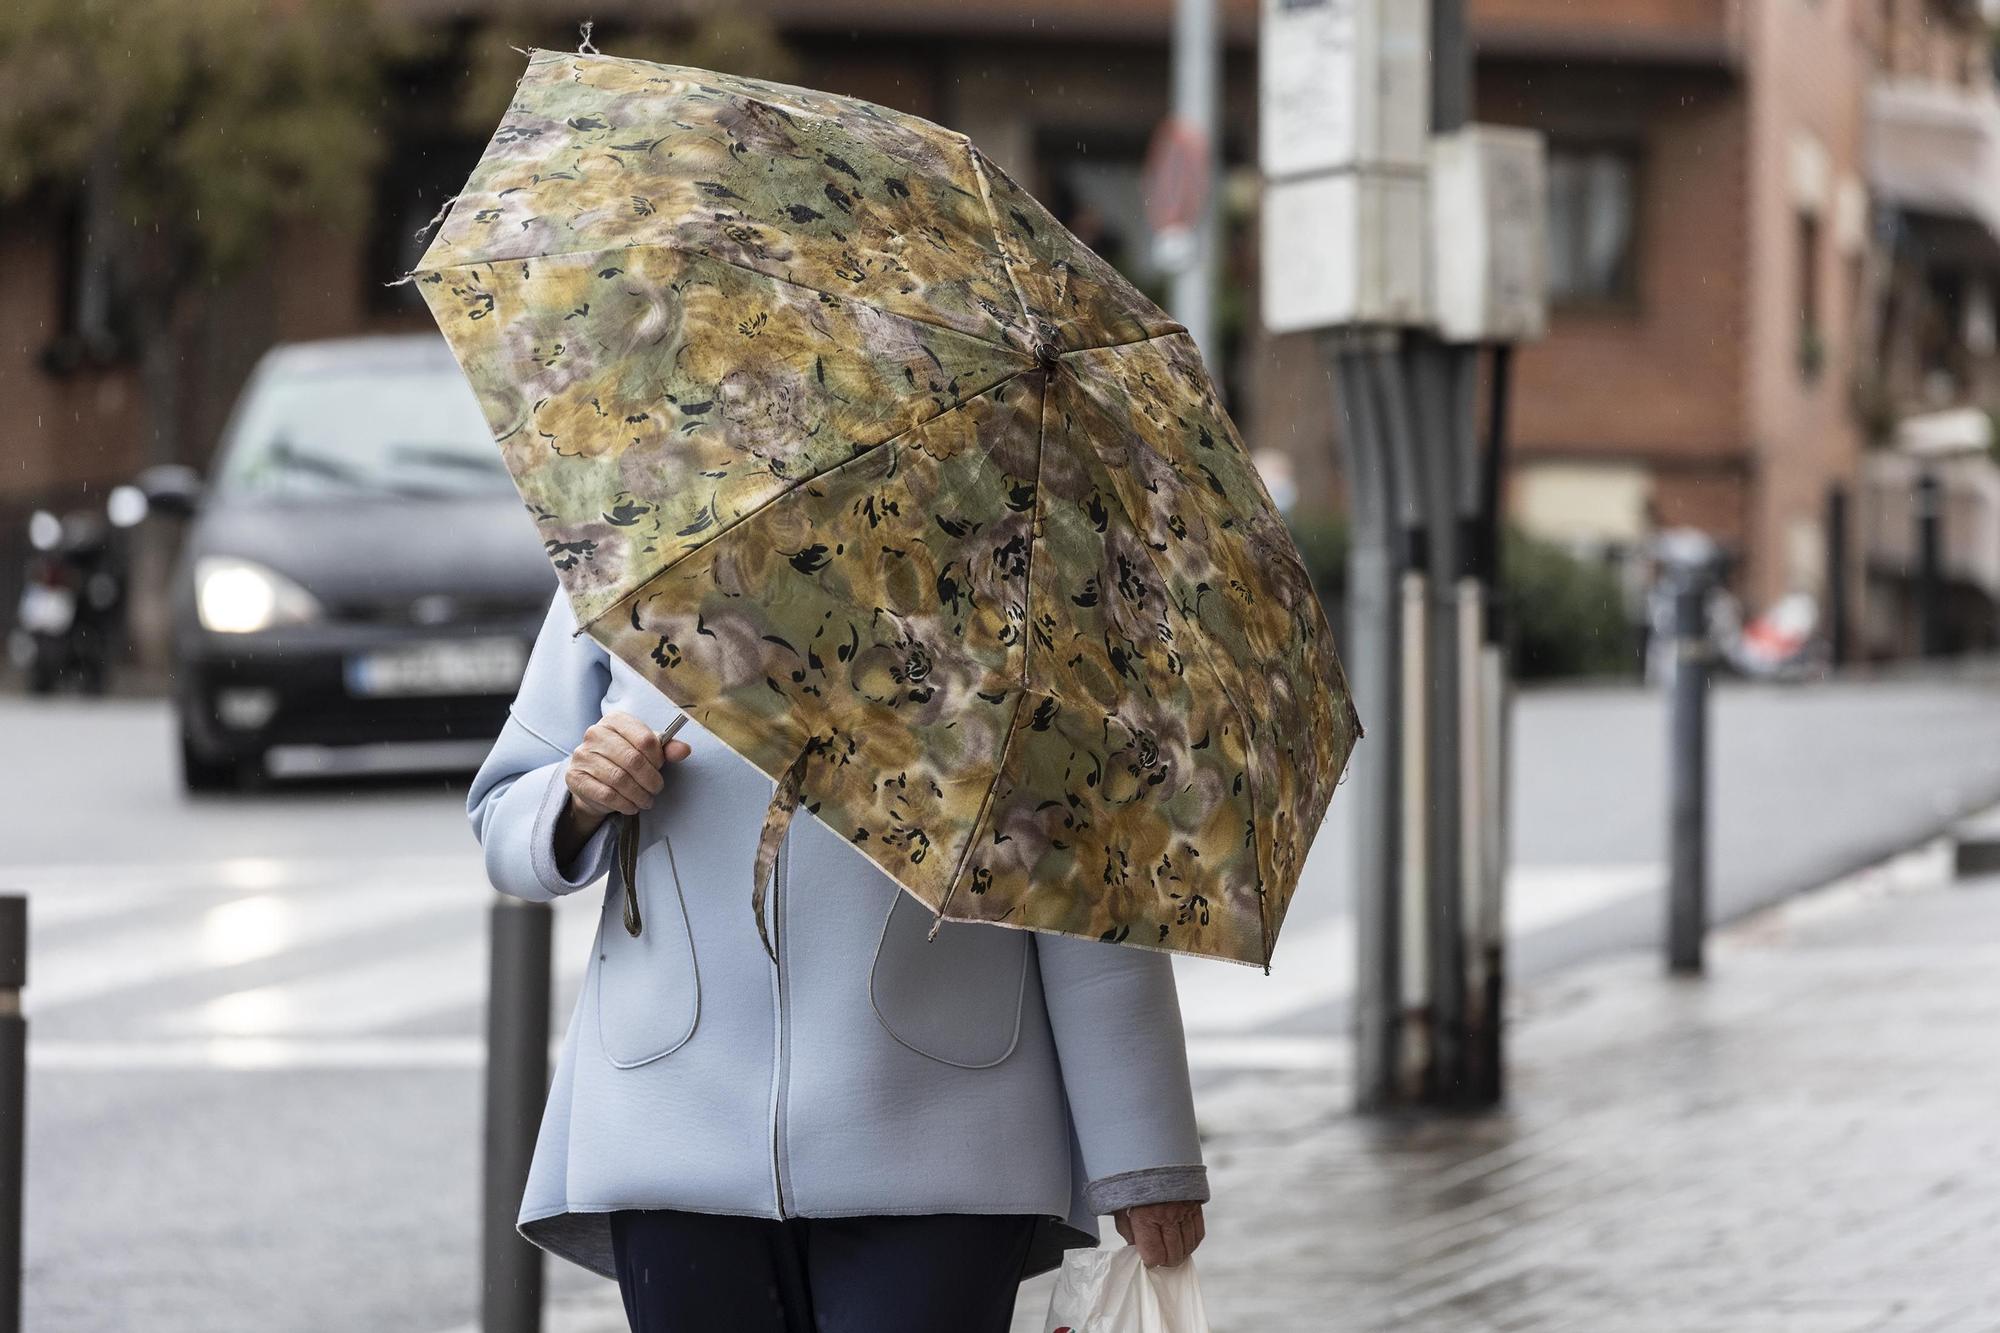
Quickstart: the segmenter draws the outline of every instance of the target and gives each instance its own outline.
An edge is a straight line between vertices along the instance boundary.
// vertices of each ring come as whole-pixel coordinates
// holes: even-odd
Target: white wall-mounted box
[[[1411,325],[1425,321],[1425,188],[1422,178],[1404,174],[1341,172],[1266,183],[1261,214],[1261,303],[1263,324],[1275,334],[1339,325],[1362,324]]]
[[[1518,129],[1476,125],[1435,137],[1431,147],[1429,228],[1431,320],[1442,338],[1451,342],[1517,342],[1542,337],[1547,326],[1547,175],[1545,142],[1539,133]]]
[[[1259,165],[1266,177],[1279,178],[1358,167],[1400,167],[1421,172],[1425,159],[1429,129],[1429,0],[1263,0],[1259,44]]]

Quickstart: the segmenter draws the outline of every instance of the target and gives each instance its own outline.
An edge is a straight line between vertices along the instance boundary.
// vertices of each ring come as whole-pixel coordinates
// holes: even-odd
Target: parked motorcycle
[[[89,696],[105,693],[125,607],[128,579],[121,531],[144,518],[148,502],[137,488],[121,486],[110,492],[104,512],[80,509],[61,516],[45,510],[36,511],[29,520],[30,555],[8,647],[11,659],[24,674],[31,693],[48,694],[68,685]]]

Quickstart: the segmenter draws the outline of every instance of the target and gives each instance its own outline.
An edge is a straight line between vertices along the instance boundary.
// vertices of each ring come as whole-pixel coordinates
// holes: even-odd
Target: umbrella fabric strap
[[[616,861],[623,887],[623,923],[630,936],[640,936],[643,926],[637,888],[637,860],[639,844],[639,818],[635,815],[619,815],[620,825],[616,847]],[[679,713],[658,734],[663,748],[687,722],[688,716],[684,711]]]
[[[624,925],[629,934],[635,937],[641,934],[642,926],[636,883],[636,869],[638,842],[638,820],[636,816],[620,815],[621,824],[617,844],[617,863],[624,894]]]
[[[767,928],[765,909],[767,889],[773,877],[779,847],[788,830],[799,803],[802,783],[808,760],[816,746],[816,742],[808,742],[778,780],[764,818],[754,861],[752,903],[759,938],[775,965],[778,955]]]

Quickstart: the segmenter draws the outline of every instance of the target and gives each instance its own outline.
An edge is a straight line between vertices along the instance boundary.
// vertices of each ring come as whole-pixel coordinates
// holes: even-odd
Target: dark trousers
[[[616,1270],[630,1328],[642,1333],[1007,1333],[1035,1224],[1031,1216],[947,1214],[770,1220],[663,1210],[622,1210],[609,1215]]]

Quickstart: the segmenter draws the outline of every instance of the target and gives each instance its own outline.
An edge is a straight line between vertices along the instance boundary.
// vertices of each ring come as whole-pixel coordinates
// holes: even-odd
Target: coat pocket
[[[642,931],[636,938],[624,927],[624,886],[615,864],[609,879],[598,931],[594,994],[600,1045],[610,1063],[620,1068],[634,1068],[673,1053],[693,1035],[699,1014],[699,980],[690,928],[669,841],[662,835],[642,844],[635,862],[642,921]]]
[[[973,923],[945,922],[934,939],[928,938],[934,914],[909,894],[898,889],[886,918],[871,971],[870,996],[879,1022],[900,1044],[942,1063],[969,1069],[992,1068],[1008,1058],[1018,1043],[1028,972],[1030,942],[1025,931]]]

